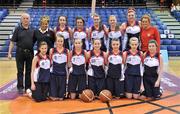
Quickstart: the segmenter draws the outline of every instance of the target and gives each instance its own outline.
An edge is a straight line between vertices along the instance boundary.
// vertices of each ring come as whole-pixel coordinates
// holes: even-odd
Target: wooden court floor
[[[98,100],[96,100],[90,103],[85,103],[78,99],[76,100],[53,101],[48,101],[41,103],[37,103],[33,101],[25,96],[20,96],[17,94],[16,85],[16,72],[15,61],[13,60],[0,60],[0,114],[60,114],[64,113],[71,114],[80,114],[78,113],[87,114],[175,114],[180,113],[180,78],[179,80],[180,74],[180,59],[176,60],[169,60],[169,63],[164,65],[164,71],[162,80],[161,84],[164,90],[162,98],[159,100],[154,101],[140,100],[130,100],[125,98],[117,100],[113,99],[111,102],[107,103],[103,103]]]

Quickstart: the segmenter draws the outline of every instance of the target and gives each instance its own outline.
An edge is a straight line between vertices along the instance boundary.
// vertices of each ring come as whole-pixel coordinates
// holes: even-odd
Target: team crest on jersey
[[[92,59],[91,62],[94,63],[97,61],[94,59]]]
[[[77,33],[74,33],[74,37],[77,37]]]
[[[98,34],[94,32],[93,35],[93,37],[96,37],[97,35]]]
[[[57,60],[57,56],[54,56],[54,60]]]
[[[43,62],[40,64],[43,66],[46,64]]]
[[[112,61],[113,58],[111,56],[109,60]]]
[[[47,37],[50,37],[50,34],[47,34]]]

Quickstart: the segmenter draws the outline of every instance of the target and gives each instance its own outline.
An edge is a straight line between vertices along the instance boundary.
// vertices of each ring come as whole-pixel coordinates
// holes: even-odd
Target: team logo
[[[43,66],[46,64],[43,62],[40,64]]]
[[[54,56],[54,59],[57,60],[57,56]]]
[[[50,34],[47,34],[47,37],[50,37]]]
[[[97,60],[93,59],[92,58],[91,63],[95,63],[96,61]]]

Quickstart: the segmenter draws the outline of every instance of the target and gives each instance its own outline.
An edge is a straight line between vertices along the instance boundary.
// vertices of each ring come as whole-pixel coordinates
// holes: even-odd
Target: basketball
[[[94,95],[93,91],[89,89],[85,89],[85,91],[84,89],[81,95],[80,99],[85,102],[89,102],[93,101],[94,97]]]
[[[99,99],[103,102],[107,102],[111,100],[112,99],[112,95],[110,91],[108,90],[102,90],[99,95]]]

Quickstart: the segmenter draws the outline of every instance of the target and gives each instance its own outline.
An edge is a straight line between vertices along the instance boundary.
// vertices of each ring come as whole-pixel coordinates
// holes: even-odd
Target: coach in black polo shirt
[[[42,16],[40,20],[40,28],[36,30],[35,29],[34,38],[36,42],[37,40],[37,47],[38,47],[40,42],[44,41],[47,42],[48,46],[48,55],[49,53],[50,48],[53,48],[54,46],[55,37],[54,32],[50,29],[48,28],[49,24],[49,16]]]
[[[33,56],[33,43],[34,29],[33,31],[30,27],[29,29],[30,17],[30,15],[26,13],[23,13],[21,16],[21,22],[20,26],[17,27],[14,32],[12,38],[10,42],[8,56],[9,60],[12,56],[11,54],[14,46],[14,42],[16,42],[17,49],[16,50],[16,57],[17,75],[17,86],[19,94],[23,94],[23,91],[24,87],[23,82],[24,68],[25,66],[25,90],[28,90],[26,89],[31,88],[31,67]]]

